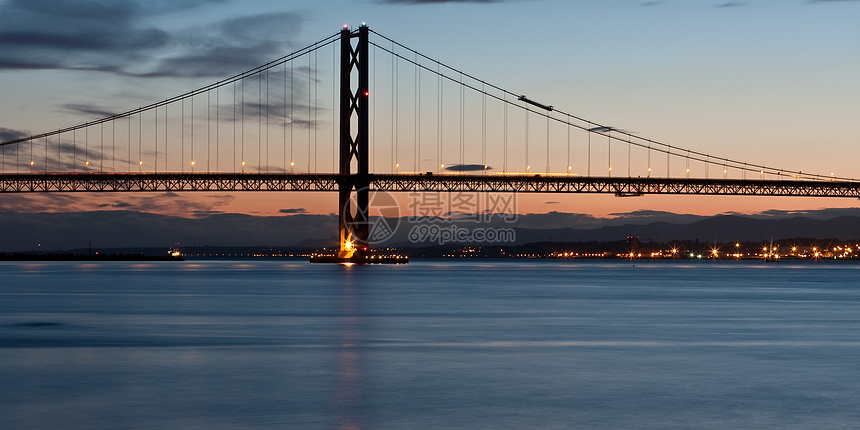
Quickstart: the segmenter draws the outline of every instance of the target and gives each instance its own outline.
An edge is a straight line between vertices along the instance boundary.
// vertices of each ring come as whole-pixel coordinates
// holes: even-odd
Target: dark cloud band
[[[264,62],[284,52],[304,20],[299,15],[290,13],[274,13],[233,18],[205,27],[168,32],[151,24],[153,16],[175,14],[193,8],[221,2],[221,0],[188,0],[143,2],[143,0],[116,1],[100,0],[11,0],[0,4],[0,43],[4,48],[0,53],[0,70],[66,69],[99,71],[124,75],[147,77],[180,76],[206,77],[221,76]],[[162,56],[169,51],[171,56]]]

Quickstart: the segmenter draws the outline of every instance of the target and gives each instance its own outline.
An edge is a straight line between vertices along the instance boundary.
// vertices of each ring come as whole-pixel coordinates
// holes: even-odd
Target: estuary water
[[[150,263],[106,262],[0,262],[0,429],[223,429],[246,428],[335,429],[716,429],[734,428],[825,429],[857,428],[860,413],[860,264],[814,263],[582,261],[412,261],[409,265],[352,267],[283,260],[230,260]]]

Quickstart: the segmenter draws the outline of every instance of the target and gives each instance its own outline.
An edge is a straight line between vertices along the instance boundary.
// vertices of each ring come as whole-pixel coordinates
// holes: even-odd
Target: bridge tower
[[[340,134],[339,157],[340,161],[339,204],[339,234],[340,246],[338,258],[351,258],[356,253],[359,258],[368,251],[369,226],[369,107],[369,44],[368,40],[369,30],[367,26],[363,25],[356,31],[344,28],[341,33],[340,121]],[[350,198],[355,193],[355,199]]]

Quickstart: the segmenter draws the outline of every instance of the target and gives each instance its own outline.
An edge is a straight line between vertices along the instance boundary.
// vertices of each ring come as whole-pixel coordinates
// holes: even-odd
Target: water
[[[701,428],[855,428],[860,417],[860,264],[803,264],[538,261],[414,261],[406,266],[347,267],[296,262],[247,260],[168,263],[0,263],[0,429],[296,428],[301,429],[344,429]]]

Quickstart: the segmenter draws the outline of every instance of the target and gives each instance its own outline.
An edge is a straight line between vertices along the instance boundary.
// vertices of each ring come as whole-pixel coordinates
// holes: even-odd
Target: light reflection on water
[[[311,265],[301,261],[234,261],[170,263],[0,263],[0,428],[300,428],[305,429],[494,428],[853,428],[860,416],[856,357],[860,356],[860,294],[855,283],[860,266],[849,264],[676,263],[527,261],[416,262],[394,266]]]

